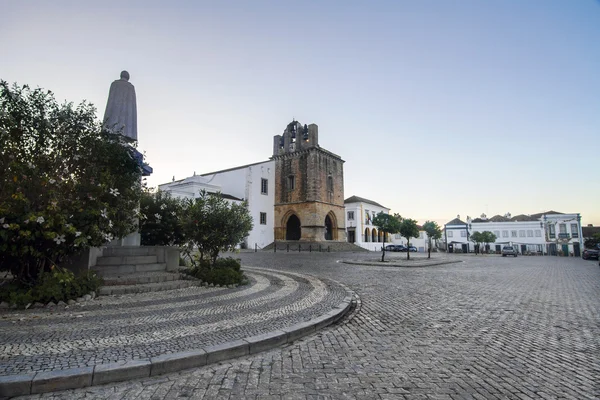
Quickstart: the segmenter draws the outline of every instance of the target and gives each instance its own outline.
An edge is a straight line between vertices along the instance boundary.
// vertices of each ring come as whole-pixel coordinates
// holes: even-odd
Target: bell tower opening
[[[286,240],[300,240],[301,236],[301,224],[299,219],[296,215],[292,214],[288,219],[286,226]]]

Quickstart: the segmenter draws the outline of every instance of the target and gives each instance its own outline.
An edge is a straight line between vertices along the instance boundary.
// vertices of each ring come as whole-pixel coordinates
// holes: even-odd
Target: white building
[[[520,254],[535,254],[568,255],[580,256],[582,248],[582,231],[580,214],[576,213],[566,214],[553,211],[529,215],[520,215],[513,217],[508,214],[504,216],[497,215],[489,219],[484,215],[475,219],[467,218],[466,222],[461,220],[459,215],[444,226],[443,240],[448,252],[473,252],[476,244],[469,240],[474,232],[490,231],[496,235],[496,241],[489,244],[489,251],[500,252],[503,245],[515,246]]]
[[[168,192],[177,197],[188,198],[196,198],[202,190],[212,193],[221,192],[224,198],[233,201],[246,201],[253,220],[253,228],[245,239],[244,246],[248,248],[263,248],[274,241],[273,219],[274,215],[274,198],[275,178],[274,161],[266,161],[200,175],[195,175],[181,180],[159,185],[159,189]]]
[[[346,226],[348,242],[353,243],[363,248],[373,251],[381,251],[383,244],[383,232],[379,232],[372,222],[376,215],[380,212],[388,214],[390,209],[374,201],[356,196],[352,196],[344,200],[346,219]],[[390,243],[390,235],[387,236],[385,242]]]

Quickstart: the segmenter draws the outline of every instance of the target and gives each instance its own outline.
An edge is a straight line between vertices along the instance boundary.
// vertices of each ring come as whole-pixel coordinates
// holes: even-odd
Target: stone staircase
[[[96,264],[92,269],[104,279],[104,284],[99,291],[98,295],[116,295],[162,291],[182,288],[199,285],[199,281],[193,279],[184,274],[174,271],[167,271],[167,262],[159,262],[159,258],[152,247],[109,247],[104,249],[103,256],[98,257]]]
[[[365,252],[369,251],[352,243],[345,242],[325,241],[314,242],[296,241],[277,241],[266,246],[261,250],[274,252],[276,247],[276,252],[287,252],[289,248],[289,252],[346,252]]]

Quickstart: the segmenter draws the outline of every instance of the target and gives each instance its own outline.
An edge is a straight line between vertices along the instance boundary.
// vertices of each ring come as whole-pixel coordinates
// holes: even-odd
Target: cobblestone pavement
[[[361,301],[351,315],[335,325],[283,347],[222,363],[153,378],[32,397],[59,399],[98,398],[109,399],[170,399],[182,397],[213,399],[437,399],[600,399],[600,269],[596,263],[572,258],[543,257],[455,256],[465,262],[421,268],[381,267],[354,265],[337,262],[342,257],[372,259],[373,255],[258,253],[241,254],[244,265],[263,266],[282,271],[294,271],[338,280],[357,292]]]
[[[118,296],[103,296],[80,307],[75,306],[68,309],[5,311],[0,314],[0,375],[11,375],[82,367],[133,360],[146,359],[163,354],[186,351],[227,342],[277,330],[324,314],[340,303],[346,294],[342,287],[316,278],[285,272],[253,270],[247,272],[252,284],[234,289],[195,287],[170,291]]]

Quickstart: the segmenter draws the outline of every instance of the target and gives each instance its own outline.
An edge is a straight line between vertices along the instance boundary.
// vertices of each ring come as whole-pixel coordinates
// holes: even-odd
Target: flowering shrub
[[[192,263],[196,266],[195,258],[190,255],[198,251],[199,260],[206,259],[210,261],[210,265],[214,265],[220,251],[232,249],[242,241],[248,234],[254,225],[246,202],[240,204],[227,202],[219,193],[214,194],[201,191],[199,198],[184,200],[183,227],[185,238],[185,252]]]
[[[48,271],[65,257],[89,247],[101,246],[115,238],[122,237],[135,230],[134,211],[138,205],[141,192],[141,169],[134,156],[134,148],[119,135],[103,131],[91,104],[84,102],[74,108],[73,103],[58,104],[51,92],[27,87],[9,86],[5,81],[0,82],[0,270],[8,270],[21,281],[33,284],[40,272]]]
[[[184,238],[181,220],[184,208],[183,201],[177,198],[172,197],[168,192],[159,191],[156,192],[144,191],[140,203],[140,224],[141,244],[145,246],[178,246],[184,244]]]

